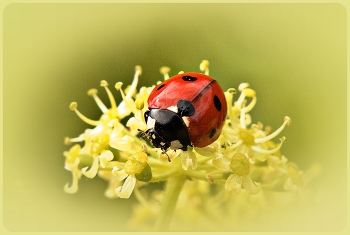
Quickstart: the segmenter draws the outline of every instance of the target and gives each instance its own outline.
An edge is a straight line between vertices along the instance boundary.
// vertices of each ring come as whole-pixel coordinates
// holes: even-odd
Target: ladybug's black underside
[[[187,146],[191,146],[191,142],[189,136],[187,128],[182,118],[179,114],[169,110],[159,109],[151,109],[146,111],[144,115],[147,123],[149,118],[155,119],[155,123],[154,127],[147,130],[146,133],[154,146],[155,147],[160,148],[164,151],[170,147],[173,147],[174,143],[178,143],[176,148],[181,149],[185,151],[187,150]]]

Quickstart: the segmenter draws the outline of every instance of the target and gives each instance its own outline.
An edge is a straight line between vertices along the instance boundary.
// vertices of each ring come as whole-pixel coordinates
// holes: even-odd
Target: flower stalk
[[[182,188],[186,180],[185,175],[180,174],[172,177],[168,178],[165,189],[164,194],[164,198],[162,202],[162,206],[158,217],[155,224],[155,231],[159,232],[160,231],[168,231],[170,223],[174,213],[179,196]]]

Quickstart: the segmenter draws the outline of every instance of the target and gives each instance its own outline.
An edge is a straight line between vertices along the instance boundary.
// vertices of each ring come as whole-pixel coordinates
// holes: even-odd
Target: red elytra
[[[145,112],[145,119],[149,128],[146,132],[153,145],[164,150],[168,148],[187,150],[187,146],[204,147],[215,141],[221,133],[226,118],[227,110],[227,106],[224,93],[218,82],[209,76],[199,73],[189,72],[176,75],[157,85],[150,94],[148,101],[148,111]],[[190,140],[185,136],[187,134]]]

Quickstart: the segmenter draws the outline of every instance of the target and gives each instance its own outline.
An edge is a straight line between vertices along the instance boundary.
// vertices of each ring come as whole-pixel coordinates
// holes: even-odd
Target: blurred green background
[[[64,169],[64,159],[62,152],[68,149],[63,143],[64,136],[75,137],[88,127],[68,108],[70,101],[77,101],[80,109],[86,116],[97,119],[101,113],[92,99],[85,94],[89,88],[99,88],[100,97],[107,102],[106,94],[99,86],[99,81],[105,78],[111,85],[118,81],[129,84],[133,77],[134,65],[141,65],[143,69],[140,85],[150,85],[162,79],[158,69],[165,65],[171,67],[171,75],[183,71],[199,71],[199,63],[204,59],[210,60],[210,75],[219,81],[225,90],[231,87],[237,88],[240,82],[247,82],[257,91],[258,103],[252,114],[253,122],[260,121],[275,128],[281,125],[286,114],[292,118],[292,125],[282,133],[288,138],[282,150],[290,161],[296,162],[304,171],[314,162],[322,163],[323,171],[314,188],[321,194],[315,206],[305,207],[298,213],[306,215],[302,222],[296,218],[285,223],[252,224],[252,230],[271,231],[338,231],[344,228],[346,221],[346,131],[347,99],[346,56],[346,10],[341,4],[11,4],[6,7],[3,14],[4,25],[4,112],[4,185],[4,227],[11,231],[124,231],[127,218],[131,211],[129,202],[122,199],[110,200],[102,196],[107,183],[97,178],[90,180],[83,177],[77,194],[70,195],[63,193],[63,186],[71,180],[71,174]],[[233,232],[241,229],[239,225],[234,225]],[[119,95],[113,88],[113,93],[120,99]]]

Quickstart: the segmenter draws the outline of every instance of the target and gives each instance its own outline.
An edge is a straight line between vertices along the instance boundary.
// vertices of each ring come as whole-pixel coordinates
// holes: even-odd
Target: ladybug
[[[215,141],[221,133],[226,118],[227,110],[227,106],[224,93],[218,82],[209,76],[199,73],[189,72],[176,75],[157,85],[152,91],[148,99],[148,109],[144,114],[148,129],[144,132],[155,148],[159,148],[164,152],[169,148],[175,150],[180,149],[186,151],[189,146],[200,147],[204,147]]]

